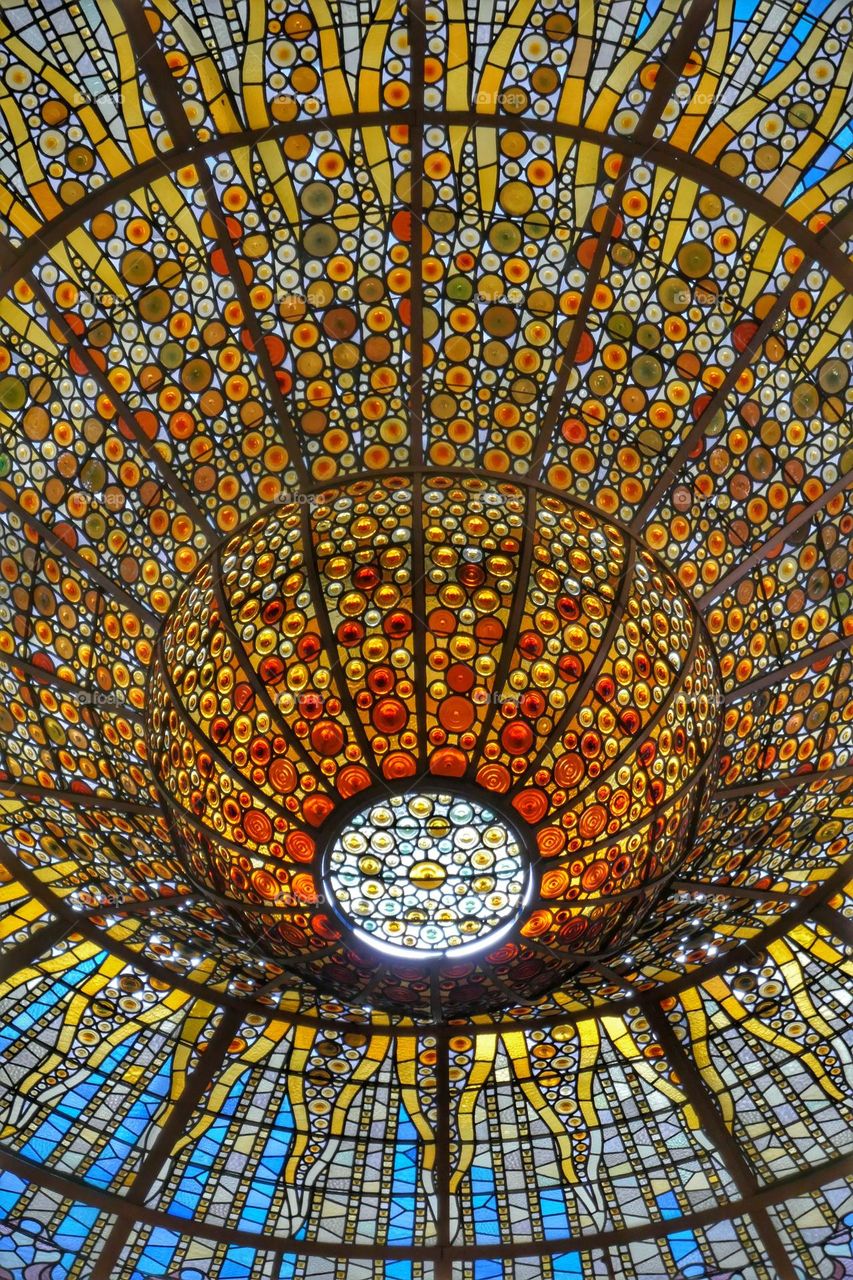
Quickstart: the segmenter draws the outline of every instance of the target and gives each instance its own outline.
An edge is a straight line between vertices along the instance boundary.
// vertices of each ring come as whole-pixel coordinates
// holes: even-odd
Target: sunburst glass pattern
[[[851,663],[851,14],[814,3],[575,4],[289,0],[94,0],[86,5],[7,1],[0,14],[0,1002],[0,1277],[27,1280],[840,1280],[851,1274],[849,974]]]

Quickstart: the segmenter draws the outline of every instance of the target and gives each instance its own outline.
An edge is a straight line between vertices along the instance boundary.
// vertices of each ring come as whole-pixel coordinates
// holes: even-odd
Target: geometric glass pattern
[[[0,21],[0,1276],[29,1280],[847,1280],[853,1273],[850,1008],[853,796],[853,507],[851,13],[825,0],[566,0],[240,0],[6,0]],[[521,854],[523,889],[476,947],[380,952],[335,897],[330,852],[383,804],[445,797],[478,808]]]
[[[433,1019],[540,996],[593,955],[608,955],[636,930],[683,865],[712,790],[721,729],[720,680],[712,640],[689,597],[666,567],[626,531],[554,493],[435,472],[426,477],[395,473],[312,494],[312,503],[281,502],[234,532],[204,558],[163,622],[150,665],[146,695],[148,755],[187,875],[268,958],[298,965],[298,975],[329,994],[356,999],[369,987],[372,1003]],[[459,919],[453,957],[426,971],[396,962],[407,948],[363,949],[365,937],[393,941],[394,931],[421,914],[413,898],[397,914],[395,893],[385,893],[370,924],[353,932],[353,919],[392,877],[393,862],[374,870],[352,910],[346,908],[340,879],[327,891],[347,816],[372,803],[398,805],[400,792],[421,779],[484,812],[498,804],[516,831],[516,866],[491,887],[495,949],[469,948],[475,918]],[[443,884],[420,945],[440,941],[439,919],[478,867],[472,847],[461,879]],[[396,916],[377,934],[384,911]],[[373,835],[375,855],[388,837]],[[409,869],[401,879],[415,892]]]
[[[474,946],[493,945],[510,926],[524,900],[526,874],[521,845],[490,811],[476,802],[445,794],[404,793],[385,802],[375,802],[355,815],[330,849],[327,879],[340,913],[374,946],[405,954],[409,950],[426,955],[460,954]]]

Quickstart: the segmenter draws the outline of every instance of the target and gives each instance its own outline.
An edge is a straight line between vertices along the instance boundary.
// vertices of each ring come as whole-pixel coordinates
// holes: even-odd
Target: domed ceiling
[[[842,1280],[853,1276],[849,1017],[851,764],[851,496],[851,13],[842,3],[638,3],[154,0],[6,1],[0,14],[0,897],[0,1280]]]

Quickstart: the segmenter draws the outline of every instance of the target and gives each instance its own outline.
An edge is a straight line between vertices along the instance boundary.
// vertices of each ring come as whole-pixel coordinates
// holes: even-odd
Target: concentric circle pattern
[[[853,313],[850,0],[89,0],[4,0],[0,7],[0,1280],[853,1280],[853,1056],[849,995],[853,862]]]
[[[533,864],[530,909],[498,951],[457,961],[441,979],[442,1002],[449,1012],[505,1004],[509,990],[519,1002],[559,982],[570,967],[623,944],[685,858],[706,789],[718,733],[720,689],[708,635],[685,594],[649,552],[605,519],[546,490],[434,474],[415,479],[402,475],[319,493],[308,503],[279,506],[238,532],[201,566],[162,628],[149,690],[151,760],[173,817],[190,876],[237,910],[254,938],[268,953],[299,961],[301,975],[328,991],[356,996],[369,984],[374,1002],[432,1013],[436,995],[424,973],[366,951],[357,936],[344,934],[324,898],[320,869],[337,807],[362,791],[426,777],[464,781],[472,798],[499,797],[525,830]]]
[[[496,945],[499,936],[507,931],[522,908],[529,878],[527,860],[521,841],[483,804],[449,792],[428,793],[417,791],[393,795],[386,799],[369,801],[352,816],[329,848],[323,881],[340,915],[361,937],[382,951],[435,958],[447,955],[454,959],[468,951]]]

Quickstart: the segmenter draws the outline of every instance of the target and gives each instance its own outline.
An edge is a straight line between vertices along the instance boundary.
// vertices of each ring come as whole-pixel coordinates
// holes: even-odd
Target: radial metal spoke
[[[216,530],[177,475],[168,464],[155,441],[150,440],[138,425],[135,412],[114,388],[109,378],[92,359],[89,350],[69,326],[61,309],[57,307],[38,279],[32,276],[27,281],[44,311],[46,319],[59,330],[70,351],[74,353],[85,368],[87,376],[95,382],[101,395],[108,399],[117,413],[117,426],[130,434],[140,451],[158,475],[176,504],[202,532],[209,544],[216,536]]]
[[[412,643],[415,673],[421,673],[414,683],[415,719],[418,741],[418,770],[421,777],[428,773],[427,685],[426,604],[424,516],[424,496],[425,474],[420,474],[413,479],[411,598],[413,625]]]
[[[56,789],[4,779],[0,781],[0,794],[12,795],[38,802],[45,800],[51,800],[76,808],[89,808],[112,812],[135,814],[161,818],[162,813],[159,807],[153,803],[139,802],[112,796],[102,796],[92,792]]]
[[[230,1045],[242,1025],[242,1015],[234,1011],[227,1011],[222,1016],[219,1025],[206,1046],[194,1070],[187,1075],[182,1092],[175,1099],[153,1145],[149,1149],[124,1198],[128,1204],[138,1206],[143,1204],[182,1134],[186,1132],[195,1111],[217,1073],[221,1070]],[[119,1259],[133,1228],[125,1217],[115,1224],[97,1258],[91,1274],[91,1280],[114,1280]]]
[[[95,566],[84,556],[65,542],[37,517],[30,513],[6,493],[0,490],[0,511],[15,516],[35,532],[51,554],[68,562],[97,590],[125,608],[155,632],[159,627],[160,619],[145,606],[138,598],[127,591]]]
[[[606,984],[620,987],[634,997],[637,989],[606,962],[597,957],[590,961],[590,969],[594,970]]]
[[[434,1138],[435,1165],[434,1170],[436,1205],[437,1210],[436,1237],[438,1248],[436,1264],[435,1280],[451,1280],[451,1265],[449,1257],[451,1242],[451,1139],[450,1044],[450,1029],[443,1025],[438,1031],[436,1037],[436,1124]]]
[[[427,49],[426,28],[427,16],[424,0],[408,0],[407,15],[410,67],[410,107],[406,117],[410,155],[409,169],[410,265],[409,373],[407,410],[410,427],[410,463],[417,468],[424,467],[426,456],[424,401],[424,300],[423,296],[424,222],[424,171],[425,95],[424,66]],[[423,776],[428,770],[427,707],[425,678],[426,666],[426,602],[424,522],[424,480],[421,476],[413,482],[412,527],[411,602],[413,620],[413,646],[416,669],[425,674],[415,684],[415,722],[418,732],[418,773]]]
[[[302,456],[297,434],[280,390],[259,322],[240,268],[240,264],[225,222],[223,213],[205,156],[197,154],[197,139],[187,117],[180,94],[165,57],[149,27],[141,0],[117,0],[138,64],[162,113],[174,145],[192,158],[208,213],[215,229],[217,242],[229,269],[229,276],[242,312],[270,403],[275,412],[275,427],[288,455],[288,461],[304,489],[309,479]]]
[[[853,764],[844,764],[822,771],[811,771],[771,777],[756,778],[743,783],[720,787],[715,793],[715,799],[727,800],[751,795],[766,789],[784,788],[788,791],[817,781],[838,779],[853,776]]]
[[[671,886],[678,893],[702,894],[708,897],[720,896],[761,901],[776,902],[780,904],[798,904],[808,897],[807,893],[782,892],[775,890],[765,890],[753,887],[675,878]]]
[[[424,68],[426,52],[426,13],[424,0],[408,0],[407,11],[410,65],[412,74],[410,83],[411,105],[409,130],[410,164],[410,185],[409,196],[411,236],[410,249],[411,280],[409,293],[411,312],[409,328],[410,364],[408,411],[410,424],[410,460],[417,466],[425,461],[424,414],[423,409],[425,368],[423,354],[424,328],[423,270],[424,244],[424,99],[425,91]]]
[[[60,676],[56,673],[31,661],[0,651],[0,665],[13,672],[18,671],[42,685],[51,687],[81,701],[89,697],[94,702],[99,695],[103,696],[101,690],[83,687],[68,679]]]
[[[536,516],[537,490],[529,486],[525,495],[525,515],[524,522],[526,534],[522,540],[518,569],[514,586],[515,596],[503,640],[500,657],[492,684],[492,704],[486,708],[476,747],[472,753],[467,775],[471,781],[475,776],[474,765],[480,760],[497,712],[498,700],[502,695],[513,661],[528,599],[528,588],[535,544],[534,529]]]
[[[73,931],[73,924],[64,919],[58,918],[43,925],[20,942],[0,952],[0,985],[10,981],[18,973],[37,964],[39,960],[46,956],[63,938]]]
[[[528,768],[516,782],[516,787],[520,790],[535,773],[542,761],[546,759],[570,724],[573,716],[582,708],[585,698],[593,687],[613,646],[634,585],[634,568],[636,560],[636,545],[630,542],[617,595],[613,602],[604,631],[594,654],[578,685],[545,741],[538,749]]]
[[[828,930],[832,936],[843,942],[846,947],[853,949],[853,920],[842,912],[825,903],[815,907],[811,915],[811,919]]]
[[[62,697],[91,710],[97,731],[102,734],[103,728],[101,718],[105,712],[118,710],[137,718],[142,715],[141,709],[131,705],[113,701],[113,695],[95,687],[83,686],[33,662],[0,652],[0,665],[14,675],[27,677],[35,686],[54,690]]]
[[[778,1280],[799,1280],[765,1209],[754,1202],[760,1187],[756,1173],[725,1122],[715,1096],[708,1089],[694,1061],[688,1055],[659,1004],[644,999],[641,1003],[653,1033],[664,1052],[665,1058],[674,1069],[687,1099],[746,1205],[746,1211],[755,1227],[768,1259],[775,1267]]]
[[[729,395],[735,390],[740,376],[756,359],[764,342],[774,331],[785,314],[793,297],[816,262],[816,258],[808,257],[792,275],[789,282],[776,298],[751,339],[734,359],[721,384],[679,445],[676,452],[638,510],[631,525],[633,531],[638,534],[657,510],[672,485],[676,482],[681,470],[719,412],[724,411]],[[853,214],[847,209],[829,223],[818,235],[818,241],[831,243],[844,238],[853,222]]]
[[[838,653],[845,652],[853,646],[853,634],[840,638],[794,659],[782,666],[777,666],[752,680],[736,686],[722,697],[725,705],[735,704],[768,688],[774,688],[793,674],[799,671],[805,672],[819,662],[827,661]]]
[[[566,394],[596,290],[601,282],[608,251],[621,210],[622,201],[632,173],[631,166],[624,162],[623,149],[618,145],[614,150],[623,157],[623,163],[605,205],[605,213],[582,294],[567,342],[556,366],[557,376],[536,436],[530,472],[538,479],[561,414]],[[683,19],[681,28],[660,61],[655,83],[632,136],[632,141],[640,146],[652,144],[655,129],[702,31],[713,6],[713,0],[693,0]],[[600,196],[603,191],[599,182],[595,195]]]
[[[716,600],[734,587],[760,563],[778,554],[793,535],[806,525],[837,495],[853,485],[853,471],[843,474],[825,490],[821,496],[810,503],[785,525],[780,528],[774,528],[769,537],[707,590],[697,601],[698,607],[704,611]]]

